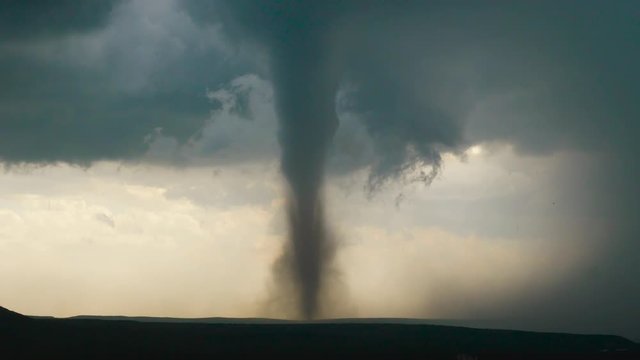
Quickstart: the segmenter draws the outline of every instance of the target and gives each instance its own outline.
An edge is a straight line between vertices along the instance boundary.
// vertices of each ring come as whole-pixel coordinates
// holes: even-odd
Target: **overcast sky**
[[[5,169],[0,175],[0,305],[26,314],[63,316],[90,314],[169,316],[295,317],[281,282],[273,271],[287,238],[287,191],[279,163],[291,135],[280,120],[283,77],[306,73],[282,59],[322,56],[332,66],[322,74],[336,80],[335,104],[338,126],[328,147],[324,193],[327,216],[336,245],[320,312],[323,317],[394,317],[500,319],[511,326],[562,331],[605,332],[640,338],[635,312],[640,301],[640,200],[637,138],[640,132],[640,7],[637,1],[510,2],[506,1],[286,1],[277,5],[261,1],[107,0],[78,4],[74,1],[10,1],[0,4],[0,159]],[[300,44],[297,32],[322,40],[322,51],[317,54]],[[308,82],[309,94],[324,92],[318,82]]]

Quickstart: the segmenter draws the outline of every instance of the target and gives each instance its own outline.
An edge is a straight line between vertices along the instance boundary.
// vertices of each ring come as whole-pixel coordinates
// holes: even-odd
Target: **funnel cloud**
[[[264,46],[269,58],[270,72],[274,89],[275,101],[280,123],[279,136],[282,151],[281,168],[288,185],[288,203],[289,239],[283,256],[292,256],[287,262],[292,270],[291,276],[297,291],[299,315],[308,319],[318,316],[318,299],[322,288],[325,269],[328,264],[331,245],[327,235],[328,231],[322,198],[322,189],[327,151],[338,124],[335,102],[339,78],[338,64],[334,60],[331,40],[332,26],[341,6],[307,1],[272,3],[267,4],[256,1],[227,2],[222,9],[228,11],[236,24],[238,32],[247,34]]]
[[[337,120],[334,107],[334,97],[336,84],[328,73],[327,65],[322,57],[322,46],[308,34],[301,34],[300,45],[305,50],[295,49],[293,53],[288,53],[288,49],[283,49],[284,55],[274,62],[273,69],[276,79],[275,91],[280,117],[281,128],[280,138],[282,146],[282,171],[290,186],[288,205],[290,228],[289,240],[292,247],[294,274],[299,290],[300,312],[306,318],[313,318],[317,312],[317,301],[322,282],[322,274],[326,261],[327,233],[321,192],[327,148],[335,131]]]

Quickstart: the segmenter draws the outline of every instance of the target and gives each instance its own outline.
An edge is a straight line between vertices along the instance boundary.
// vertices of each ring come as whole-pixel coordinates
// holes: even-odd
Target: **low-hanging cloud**
[[[168,134],[184,142],[200,129],[209,116],[212,105],[206,96],[206,90],[234,78],[244,66],[238,61],[228,62],[228,54],[222,45],[215,26],[199,26],[171,0],[152,1],[144,0],[116,1],[88,26],[71,27],[63,31],[56,31],[55,26],[44,24],[48,36],[18,37],[0,44],[0,70],[3,80],[0,86],[0,158],[8,163],[31,162],[67,162],[87,164],[100,159],[130,159],[143,156],[148,148],[144,138],[160,126]],[[26,17],[44,19],[48,8],[71,23],[80,16],[75,11],[88,5],[70,7],[68,2],[35,2],[46,4],[46,10],[21,1],[20,11]]]
[[[474,142],[507,141],[524,153],[542,154],[564,149],[616,151],[633,144],[639,110],[632,96],[638,91],[637,48],[634,44],[638,29],[632,0],[603,5],[595,0],[559,6],[550,1],[527,4],[403,1],[327,1],[305,9],[310,31],[321,32],[328,28],[326,56],[338,59],[335,70],[344,96],[339,112],[357,115],[374,142],[374,156],[352,166],[372,166],[372,181],[378,183],[413,162],[437,165],[441,151],[459,152]],[[7,3],[3,14],[17,13],[47,29],[48,37],[17,37],[0,48],[2,138],[0,156],[6,161],[89,161],[105,158],[135,158],[146,153],[145,137],[159,127],[182,143],[188,141],[202,126],[212,106],[205,89],[215,89],[243,74],[265,72],[265,59],[241,43],[262,44],[277,30],[264,31],[275,26],[257,17],[256,1],[233,2],[233,11],[222,1],[99,1],[84,21],[63,2],[36,2],[45,8]],[[44,22],[42,12],[53,12],[66,19],[68,30],[57,31],[53,23]],[[276,8],[285,13],[291,4],[284,2]],[[237,24],[252,23],[253,32]],[[72,17],[82,24],[73,26]]]
[[[57,1],[45,0],[38,0],[26,2],[17,0],[7,0],[0,3],[0,40],[6,41],[55,36],[80,31],[90,31],[103,26],[106,22],[110,13],[120,0],[100,0],[79,3],[72,0],[61,0]]]

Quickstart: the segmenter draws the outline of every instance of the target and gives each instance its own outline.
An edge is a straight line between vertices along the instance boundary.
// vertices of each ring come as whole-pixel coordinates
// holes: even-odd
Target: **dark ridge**
[[[196,318],[185,318],[163,317],[135,316],[119,316],[97,315],[77,315],[66,319],[87,320],[122,321],[150,322],[155,323],[196,323],[219,324],[279,324],[294,323],[297,321],[280,319],[260,318],[232,318],[218,317]]]
[[[28,317],[0,306],[0,322],[9,321],[27,321],[31,319]]]
[[[601,335],[582,335],[504,330],[493,330],[415,323],[335,322],[270,322],[266,319],[234,319],[214,318],[189,320],[168,318],[104,317],[111,320],[99,320],[95,317],[80,317],[65,319],[35,317],[30,321],[0,321],[0,359],[184,359],[243,358],[286,359],[294,357],[309,359],[345,358],[438,359],[640,359],[640,348],[638,344],[619,336]],[[21,318],[27,317],[3,309],[2,317]]]

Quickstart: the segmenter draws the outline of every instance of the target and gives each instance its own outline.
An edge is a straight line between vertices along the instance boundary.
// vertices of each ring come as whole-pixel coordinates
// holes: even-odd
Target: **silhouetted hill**
[[[301,322],[301,321],[267,318],[234,318],[216,317],[194,318],[157,317],[137,316],[133,317],[127,316],[81,315],[72,317],[70,319],[119,320],[147,322],[192,323],[231,324],[291,324],[310,323],[319,324],[323,323],[340,324],[402,324],[425,325],[437,325],[472,328],[507,330],[514,330],[545,333],[558,332],[577,334],[601,334],[602,330],[598,331],[598,324],[573,324],[569,326],[565,325],[560,331],[557,324],[546,324],[542,322],[536,322],[531,319],[457,319],[435,318],[428,319],[418,318],[392,318],[388,317],[378,318],[341,318],[325,319]],[[640,341],[639,329],[619,329],[610,335],[618,335],[636,342]]]
[[[68,318],[68,319],[89,320],[122,321],[129,321],[161,323],[196,323],[219,324],[276,324],[297,323],[295,321],[279,319],[261,318],[231,318],[219,317],[197,318],[184,318],[162,317],[155,317],[137,316],[133,317],[129,316],[113,316],[91,315],[81,315]]]
[[[7,321],[26,321],[30,320],[30,318],[21,314],[17,313],[5,308],[0,306],[0,322]]]
[[[451,359],[640,359],[640,350],[637,344],[622,337],[605,335],[581,335],[501,330],[492,330],[436,325],[365,322],[361,323],[311,322],[292,322],[252,323],[250,319],[240,319],[238,323],[225,322],[215,323],[178,321],[164,322],[154,318],[141,318],[148,321],[129,320],[137,318],[103,320],[85,318],[65,319],[35,318],[30,321],[11,321],[0,327],[0,359],[49,359],[54,358],[77,359],[214,359],[243,358],[285,359],[296,357],[308,359],[370,358],[408,359],[412,358]],[[252,319],[258,321],[268,319]]]

